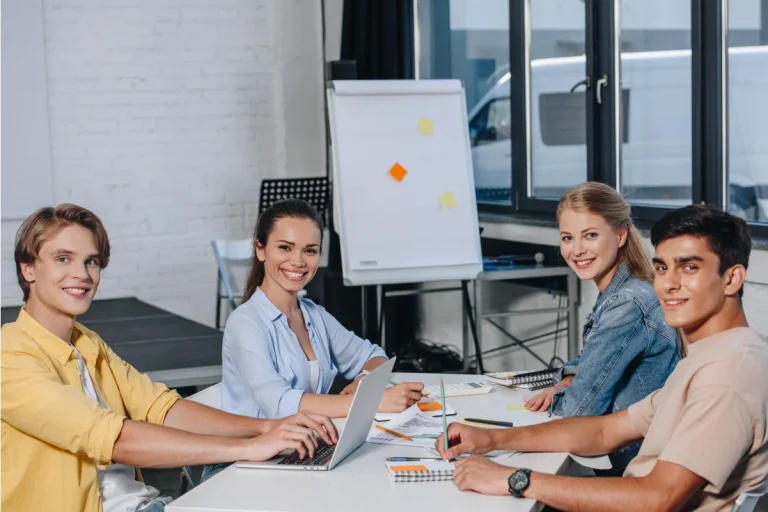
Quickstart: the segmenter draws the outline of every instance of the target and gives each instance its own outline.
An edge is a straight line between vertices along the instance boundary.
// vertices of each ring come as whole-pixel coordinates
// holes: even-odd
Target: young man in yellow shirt
[[[483,493],[531,498],[562,511],[625,511],[669,510],[730,511],[740,493],[765,489],[768,477],[768,340],[749,327],[740,301],[751,247],[748,225],[743,220],[710,207],[695,204],[666,214],[651,230],[651,240],[655,248],[655,286],[668,326],[683,329],[689,344],[687,357],[679,363],[662,388],[625,410],[605,416],[564,419],[530,427],[488,430],[452,424],[448,433],[451,448],[443,452],[443,437],[435,444],[448,460],[466,452],[482,454],[494,449],[529,451],[568,452],[584,456],[608,454],[620,447],[643,440],[640,451],[626,469],[622,478],[582,478],[554,475],[501,466],[475,455],[457,462],[453,480],[460,489]]]
[[[242,460],[263,461],[286,449],[296,449],[303,455],[313,455],[317,445],[315,433],[327,443],[336,443],[338,435],[329,417],[304,412],[281,420],[260,420],[231,414],[185,400],[162,384],[155,383],[119,358],[97,334],[76,322],[76,317],[86,312],[97,290],[102,272],[109,262],[110,250],[107,234],[99,218],[87,209],[66,203],[54,208],[41,208],[25,221],[18,233],[15,250],[16,269],[25,302],[16,322],[2,327],[2,510],[85,512],[141,511],[160,512],[170,500],[142,482],[136,467],[175,467]]]

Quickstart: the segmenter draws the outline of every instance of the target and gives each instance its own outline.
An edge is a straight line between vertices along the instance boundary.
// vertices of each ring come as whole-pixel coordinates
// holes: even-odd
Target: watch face
[[[517,491],[521,491],[525,489],[527,485],[529,480],[527,475],[520,471],[516,471],[509,479],[509,483],[512,488]]]

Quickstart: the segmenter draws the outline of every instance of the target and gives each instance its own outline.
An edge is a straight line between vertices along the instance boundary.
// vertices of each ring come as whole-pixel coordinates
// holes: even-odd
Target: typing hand
[[[317,441],[311,428],[296,424],[284,423],[270,431],[257,437],[245,440],[244,459],[250,461],[266,461],[285,450],[296,450],[302,459],[307,456],[313,457],[317,448]]]
[[[444,443],[442,434],[437,438],[435,446],[443,460],[453,460],[465,453],[483,454],[487,453],[493,449],[493,441],[491,433],[494,429],[477,428],[457,423],[451,423],[448,428],[449,449],[444,451]]]
[[[456,462],[453,479],[455,485],[462,491],[474,491],[482,494],[498,496],[509,496],[509,488],[508,479],[517,469],[500,465],[483,457],[473,455]]]
[[[329,417],[311,412],[304,411],[291,416],[278,420],[274,420],[278,427],[285,425],[294,425],[302,427],[306,427],[312,430],[328,445],[335,444],[338,440],[338,434],[335,425]]]
[[[403,382],[384,391],[381,401],[379,405],[378,412],[387,413],[397,413],[402,412],[421,400],[424,387],[423,383],[413,382]]]

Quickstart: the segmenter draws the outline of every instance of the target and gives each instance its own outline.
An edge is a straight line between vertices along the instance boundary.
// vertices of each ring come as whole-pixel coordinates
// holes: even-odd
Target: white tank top
[[[103,512],[132,512],[139,511],[157,500],[167,504],[171,501],[171,497],[159,497],[159,491],[137,480],[134,467],[126,465],[113,463],[104,470],[97,468]],[[95,401],[103,408],[108,409],[108,407],[97,393],[94,385],[81,354],[75,347],[83,387],[86,395]]]
[[[319,379],[319,363],[316,359],[312,361],[309,361],[310,371],[310,393],[316,393],[317,386]]]

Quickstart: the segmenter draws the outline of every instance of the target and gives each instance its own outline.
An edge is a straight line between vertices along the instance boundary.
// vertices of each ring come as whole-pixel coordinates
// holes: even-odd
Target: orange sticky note
[[[457,203],[453,192],[449,191],[438,196],[439,201],[442,208],[449,209],[455,207]]]
[[[417,133],[424,135],[432,135],[433,131],[433,120],[420,118],[417,122]]]
[[[442,410],[440,402],[434,401],[429,402],[420,402],[417,404],[419,409],[424,412],[433,411],[438,411]]]
[[[407,174],[407,170],[398,163],[396,163],[389,169],[389,175],[393,177],[396,181],[401,182]]]
[[[429,471],[427,467],[423,465],[411,465],[407,466],[391,466],[391,470],[397,472],[412,472],[425,471],[423,472]]]

